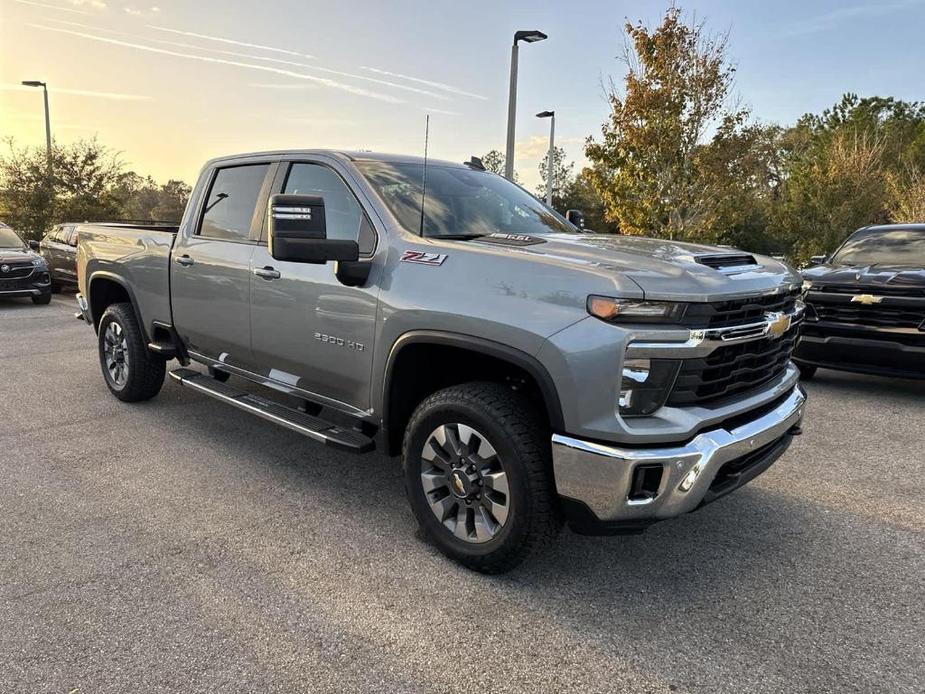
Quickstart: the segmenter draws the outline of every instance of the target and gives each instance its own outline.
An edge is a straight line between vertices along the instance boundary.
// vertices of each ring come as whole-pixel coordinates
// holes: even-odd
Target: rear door
[[[366,410],[369,406],[369,386],[381,268],[374,256],[378,238],[370,216],[346,181],[345,172],[337,170],[336,162],[319,159],[283,163],[273,192],[318,195],[324,198],[327,238],[358,240],[362,259],[367,259],[373,267],[363,287],[346,286],[335,275],[336,263],[314,264],[279,261],[271,257],[264,238],[256,248],[253,261],[254,270],[269,268],[278,272],[278,277],[252,275],[251,280],[251,316],[253,353],[263,375],[285,386],[295,387],[351,408]]]
[[[198,218],[178,236],[171,258],[171,299],[175,327],[193,354],[250,370],[252,366],[250,312],[250,271],[252,256],[259,237],[268,191],[276,166],[272,161],[218,166],[210,172],[211,177]]]

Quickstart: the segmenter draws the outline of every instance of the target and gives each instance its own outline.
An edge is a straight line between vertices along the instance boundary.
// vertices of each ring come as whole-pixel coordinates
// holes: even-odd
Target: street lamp
[[[518,44],[521,40],[530,43],[541,41],[547,38],[546,34],[537,30],[529,30],[525,31],[517,31],[514,35],[511,58],[509,100],[505,168],[505,177],[512,181],[514,170],[514,149],[515,127],[516,99],[518,60]]]
[[[554,144],[555,122],[555,111],[544,111],[536,114],[537,118],[550,118],[551,122],[550,127],[549,148],[547,157],[546,178],[546,202],[549,207],[552,207],[552,200],[555,170],[554,167]]]
[[[51,146],[51,136],[48,94],[46,82],[32,80],[22,82],[22,86],[33,87],[39,87],[43,88],[44,98],[45,127],[46,133],[46,151],[48,175],[50,176],[52,159]]]

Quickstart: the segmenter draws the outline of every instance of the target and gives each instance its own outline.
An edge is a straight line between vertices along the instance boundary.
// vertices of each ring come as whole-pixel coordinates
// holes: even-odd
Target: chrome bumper
[[[625,448],[584,441],[556,434],[552,437],[553,464],[558,495],[584,504],[599,521],[610,523],[655,521],[676,516],[694,510],[704,501],[719,470],[723,465],[782,438],[803,420],[805,395],[796,387],[777,407],[754,420],[730,430],[719,428],[700,433],[687,444],[676,447],[644,448]],[[634,469],[641,464],[662,465],[663,469],[657,494],[650,498],[630,498]]]

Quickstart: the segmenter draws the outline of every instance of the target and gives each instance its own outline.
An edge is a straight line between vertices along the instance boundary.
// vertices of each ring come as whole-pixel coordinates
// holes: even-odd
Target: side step
[[[233,406],[333,447],[357,453],[365,453],[374,449],[374,442],[372,438],[356,430],[342,427],[303,412],[240,390],[232,386],[218,381],[205,374],[191,369],[179,368],[170,372],[170,376],[183,386],[191,388]]]
[[[168,359],[172,359],[177,357],[177,350],[173,344],[165,342],[150,342],[147,346],[149,350],[158,354]]]

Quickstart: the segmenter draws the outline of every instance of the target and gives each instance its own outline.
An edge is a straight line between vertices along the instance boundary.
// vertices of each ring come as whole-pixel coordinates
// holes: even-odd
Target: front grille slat
[[[34,272],[34,266],[31,262],[23,263],[7,263],[8,268],[7,272],[0,272],[0,279],[4,280],[23,279],[28,277]]]
[[[786,370],[799,333],[799,326],[795,326],[779,338],[769,337],[717,347],[714,351],[704,358],[684,360],[666,404],[673,406],[700,405],[743,394],[777,378]],[[691,304],[685,315],[685,326],[695,329],[729,327],[758,322],[764,319],[766,313],[775,312],[792,313],[800,293],[798,289],[788,293],[762,296],[708,304]]]
[[[878,327],[917,328],[925,319],[925,307],[920,310],[915,310],[911,307],[882,305],[865,306],[857,304],[832,304],[812,302],[819,320],[833,322]]]

